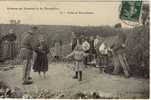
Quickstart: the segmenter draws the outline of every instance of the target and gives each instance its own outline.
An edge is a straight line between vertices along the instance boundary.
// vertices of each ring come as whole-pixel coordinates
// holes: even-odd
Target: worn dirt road
[[[149,94],[149,80],[147,79],[131,77],[127,79],[122,76],[115,76],[107,74],[101,74],[97,68],[90,67],[84,70],[83,77],[83,81],[79,82],[78,80],[72,79],[72,77],[74,74],[73,70],[72,72],[71,64],[63,63],[51,63],[49,66],[49,72],[48,70],[46,79],[43,79],[39,77],[38,73],[36,73],[32,71],[32,77],[34,82],[32,85],[28,85],[26,86],[22,85],[22,65],[18,65],[12,70],[4,71],[0,71],[0,80],[4,80],[4,81],[9,83],[12,87],[15,87],[16,86],[20,88],[24,91],[37,91],[38,88],[43,88],[50,89],[53,91],[59,92],[63,94],[64,94],[64,98],[68,98],[72,97],[72,95],[78,92],[90,92],[97,91],[103,96],[123,98],[148,98]]]

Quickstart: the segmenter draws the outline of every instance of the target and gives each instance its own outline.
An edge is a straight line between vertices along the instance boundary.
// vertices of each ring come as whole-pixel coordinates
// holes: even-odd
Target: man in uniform
[[[113,60],[114,68],[113,73],[114,75],[119,73],[120,70],[119,70],[121,66],[123,70],[126,77],[129,77],[130,76],[129,71],[129,67],[126,59],[125,48],[126,35],[124,34],[120,34],[119,33],[118,38],[117,40],[111,48],[111,49],[113,53]]]
[[[35,51],[38,47],[38,41],[36,37],[37,31],[38,28],[36,27],[32,27],[30,31],[27,33],[22,42],[22,44],[20,52],[20,56],[23,61],[24,65],[23,72],[23,83],[24,85],[31,84],[32,84],[32,78],[30,76],[32,61],[33,55],[33,51]]]

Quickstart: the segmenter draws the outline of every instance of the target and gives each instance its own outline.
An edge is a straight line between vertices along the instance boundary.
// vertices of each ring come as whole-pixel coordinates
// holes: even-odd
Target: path
[[[26,91],[36,91],[37,88],[43,88],[50,89],[54,91],[59,91],[65,94],[65,98],[70,98],[73,94],[81,91],[82,92],[87,92],[98,91],[103,95],[104,95],[121,98],[147,98],[149,94],[149,81],[148,79],[136,78],[132,77],[127,79],[122,76],[115,76],[107,74],[100,74],[98,70],[98,69],[92,67],[86,68],[83,74],[83,80],[82,82],[72,79],[72,77],[74,74],[74,73],[68,63],[53,63],[49,65],[49,70],[47,74],[47,78],[45,79],[40,78],[38,75],[38,73],[32,72],[32,76],[34,81],[34,84],[25,86],[20,83],[22,83],[21,78],[22,80],[22,65],[18,65],[17,67],[12,70],[4,71],[0,71],[0,79],[5,81],[8,82],[12,86],[16,86]]]

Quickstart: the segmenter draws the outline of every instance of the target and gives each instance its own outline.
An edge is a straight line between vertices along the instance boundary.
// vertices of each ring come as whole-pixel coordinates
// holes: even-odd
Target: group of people
[[[111,45],[107,45],[109,44],[105,42],[105,38],[98,35],[94,36],[94,35],[89,36],[85,34],[81,33],[79,34],[72,32],[71,46],[72,50],[70,54],[63,58],[67,59],[72,57],[74,61],[74,65],[75,75],[73,78],[82,81],[82,75],[83,69],[87,68],[89,64],[94,65],[99,68],[101,72],[105,72],[103,71],[108,68],[110,63],[112,64],[114,68],[112,74],[114,74],[114,75],[119,73],[121,68],[122,68],[124,73],[126,77],[130,76],[129,70],[130,71],[128,63],[127,63],[125,50],[126,46],[125,44],[126,40],[126,35],[122,34],[119,34],[117,40]],[[48,70],[48,53],[50,53],[50,49],[45,37],[44,34],[40,33],[37,27],[32,27],[30,31],[27,32],[27,33],[22,40],[21,47],[18,58],[19,58],[24,65],[23,70],[23,83],[24,85],[33,83],[31,75],[30,74],[32,68],[34,71],[39,73],[40,77],[46,77],[46,73]],[[61,50],[62,42],[61,40],[56,39],[54,43],[55,50],[56,52],[54,57],[57,61],[58,60],[60,55]],[[9,31],[10,34],[6,36],[5,37],[7,41],[10,41],[11,47],[11,49],[17,37],[16,36],[12,30]],[[42,71],[43,75],[40,75]],[[13,56],[13,55],[11,57],[15,58]]]
[[[126,52],[125,54],[126,46],[126,35],[122,34],[118,34],[118,38],[116,40],[112,45],[107,45],[109,44],[105,42],[105,38],[101,37],[98,35],[94,37],[95,36],[88,36],[83,34],[79,35],[73,32],[72,34],[72,38],[73,37],[71,42],[72,50],[71,54],[70,54],[65,57],[66,59],[71,57],[73,58],[75,62],[74,61],[75,71],[75,75],[73,78],[79,79],[80,82],[82,79],[82,72],[85,67],[86,69],[88,64],[93,64],[101,70],[102,73],[103,71],[109,67],[110,67],[109,64],[113,65],[114,69],[113,68],[112,74],[116,75],[117,74],[120,72],[120,69],[123,69],[123,71],[126,77],[129,77],[130,75],[130,71],[128,63],[126,59]]]
[[[28,84],[32,84],[33,83],[32,78],[30,74],[31,70],[31,66],[33,68],[34,72],[38,72],[40,76],[40,77],[44,77],[44,78],[46,77],[46,73],[48,70],[48,59],[47,55],[49,52],[49,45],[48,45],[44,36],[44,35],[38,32],[38,28],[36,27],[32,27],[31,29],[26,35],[22,41],[22,44],[20,52],[19,57],[23,63],[24,64],[23,71],[23,83],[24,85]],[[41,71],[44,74],[42,75],[41,76]]]
[[[17,53],[16,46],[17,48],[16,43],[16,41],[17,37],[13,29],[10,29],[6,34],[2,34],[1,32],[0,37],[0,61],[11,60],[12,60],[16,57]]]

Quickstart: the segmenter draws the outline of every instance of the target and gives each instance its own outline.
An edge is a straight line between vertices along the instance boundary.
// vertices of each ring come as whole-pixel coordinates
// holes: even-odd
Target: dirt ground
[[[73,95],[79,92],[83,92],[83,93],[96,91],[101,95],[106,97],[119,98],[149,98],[149,79],[139,78],[134,77],[126,78],[122,76],[112,76],[114,75],[100,73],[98,69],[93,67],[89,67],[83,71],[83,81],[79,82],[78,80],[72,79],[72,77],[74,73],[72,69],[71,64],[65,63],[51,63],[49,66],[49,72],[48,70],[46,79],[39,77],[38,73],[31,71],[33,72],[31,72],[34,83],[30,85],[22,85],[22,65],[17,65],[14,69],[6,71],[0,71],[0,80],[2,80],[8,83],[13,87],[17,87],[21,88],[22,91],[26,91],[28,92],[33,91],[37,91],[38,88],[50,89],[51,90],[59,93],[64,95],[63,98],[72,98]]]

